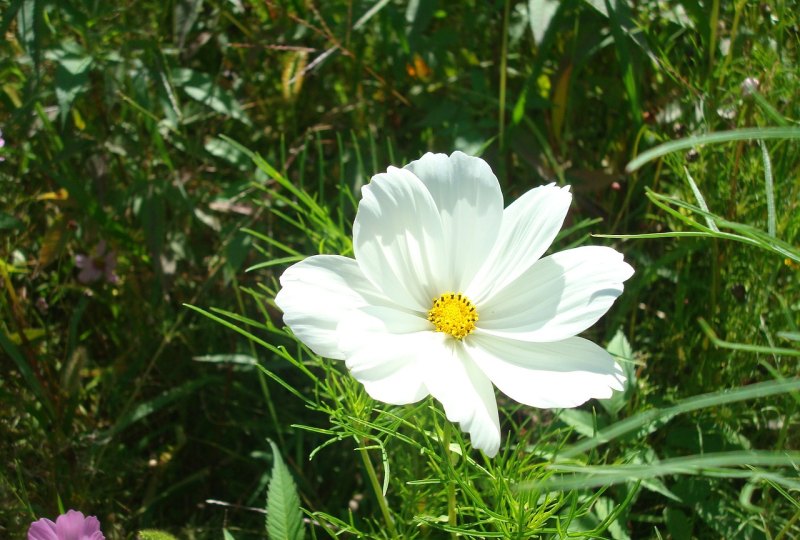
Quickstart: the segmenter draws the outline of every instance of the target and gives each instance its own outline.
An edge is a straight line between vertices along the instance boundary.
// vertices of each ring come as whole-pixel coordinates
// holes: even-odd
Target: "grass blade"
[[[694,180],[686,167],[684,167],[684,170],[691,189],[696,198],[701,209],[706,212],[710,213],[706,202]],[[719,229],[712,218],[707,216],[705,219],[709,228],[715,232],[720,233]]]
[[[771,162],[766,145],[763,140],[759,140],[759,144],[761,148],[764,167],[765,183],[765,187],[768,215],[768,233],[773,239],[776,235],[776,219],[773,178]]]
[[[796,467],[800,460],[800,452],[738,451],[679,457],[646,464],[616,464],[604,466],[588,466],[580,464],[554,464],[547,467],[557,471],[576,474],[564,474],[552,476],[541,482],[522,483],[520,489],[541,489],[560,490],[592,488],[677,474],[709,476],[727,478],[765,479],[793,489],[800,489],[800,482],[773,472],[737,468],[742,466],[755,467],[763,466],[774,467]]]
[[[626,166],[626,171],[630,173],[636,171],[646,163],[670,153],[705,144],[711,144],[743,140],[770,139],[800,139],[800,128],[792,127],[771,127],[767,128],[751,128],[718,132],[695,136],[668,142],[653,148],[639,155]]]
[[[682,400],[673,406],[647,410],[614,424],[598,432],[594,437],[564,448],[557,456],[566,459],[575,457],[580,454],[598,447],[621,436],[659,421],[666,421],[677,415],[701,409],[792,392],[800,391],[800,377],[778,381],[770,381],[749,385],[731,390],[727,389],[705,394]]]

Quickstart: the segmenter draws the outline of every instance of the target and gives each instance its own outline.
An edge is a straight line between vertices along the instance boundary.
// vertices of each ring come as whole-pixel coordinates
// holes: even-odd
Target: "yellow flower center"
[[[474,305],[464,294],[447,292],[435,299],[432,307],[428,313],[427,319],[434,325],[436,331],[446,333],[459,340],[472,333],[478,320],[478,315]]]

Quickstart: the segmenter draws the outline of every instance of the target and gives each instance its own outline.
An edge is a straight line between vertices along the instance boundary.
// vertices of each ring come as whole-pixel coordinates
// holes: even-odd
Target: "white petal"
[[[492,252],[486,259],[483,266],[465,293],[475,302],[482,302],[511,282],[531,267],[547,250],[560,230],[570,205],[572,197],[567,187],[560,188],[553,184],[530,190],[505,209],[499,234]]]
[[[345,359],[338,345],[339,337],[335,331],[341,319],[354,309],[368,305],[388,305],[389,301],[365,277],[355,260],[333,255],[320,255],[310,257],[288,268],[279,279],[282,287],[275,299],[276,304],[284,313],[283,320],[299,339],[317,354],[334,359]]]
[[[390,167],[386,173],[375,175],[369,184],[362,188],[363,197],[359,205],[353,228],[355,256],[364,274],[381,291],[399,305],[408,308],[427,311],[433,299],[441,293],[444,260],[442,226],[438,211],[429,191],[415,175],[407,170]]]
[[[475,362],[499,389],[514,400],[527,405],[544,408],[561,408],[578,406],[592,398],[603,399],[611,397],[613,389],[622,391],[625,378],[622,370],[608,352],[590,341],[577,337],[550,343],[530,343],[477,334],[473,334],[464,340],[465,349]]]
[[[633,268],[623,261],[622,254],[608,247],[596,246],[585,246],[560,252],[540,260],[514,281],[498,292],[478,308],[479,319],[478,326],[484,333],[521,340],[538,342],[557,341],[576,335],[594,324],[610,307],[623,290],[623,282],[632,276]]]
[[[424,372],[427,388],[434,397],[442,403],[448,420],[459,423],[462,430],[469,433],[472,446],[482,450],[488,457],[493,457],[497,454],[500,444],[500,429],[498,411],[493,387],[490,381],[466,353],[462,344],[443,334],[435,333],[440,345],[435,356],[427,359]]]
[[[451,155],[427,153],[419,159],[408,164],[405,168],[415,174],[425,185],[431,194],[440,214],[446,250],[444,256],[447,285],[453,291],[463,291],[486,259],[495,243],[503,215],[503,197],[497,178],[484,160],[456,151]]]
[[[339,324],[337,331],[340,337],[339,346],[346,358],[346,364],[354,378],[363,384],[368,394],[376,400],[391,404],[400,405],[416,402],[428,395],[422,373],[426,360],[439,344],[430,328],[430,323],[423,318],[388,307],[367,307],[353,312]]]

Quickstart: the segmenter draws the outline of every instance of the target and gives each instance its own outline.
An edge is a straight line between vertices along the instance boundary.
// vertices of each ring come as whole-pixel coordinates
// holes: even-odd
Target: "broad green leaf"
[[[56,96],[59,107],[59,116],[63,125],[76,97],[88,89],[89,73],[93,60],[84,50],[81,46],[74,42],[62,43],[61,48],[50,51],[46,54],[47,58],[57,62],[55,78]]]
[[[23,228],[23,224],[20,220],[13,216],[7,213],[0,211],[0,230],[7,229],[19,229]]]
[[[270,540],[300,540],[304,539],[303,516],[300,507],[300,501],[294,481],[288,468],[282,460],[278,447],[274,442],[269,441],[272,449],[274,461],[267,498],[267,510],[266,527]]]
[[[206,151],[212,155],[234,165],[241,170],[247,170],[252,164],[250,157],[226,140],[219,138],[212,137],[206,141],[204,146]]]
[[[607,18],[609,16],[607,4],[607,0],[584,0],[584,2],[592,7]],[[610,2],[612,7],[616,5],[616,0]]]
[[[187,37],[198,19],[203,4],[203,0],[184,0],[175,3],[173,14],[173,23],[175,40],[179,49],[183,49]]]
[[[613,392],[611,399],[599,400],[600,405],[610,414],[616,416],[624,407],[636,385],[635,380],[636,371],[633,356],[633,351],[630,344],[620,328],[608,345],[606,350],[618,361],[621,366],[626,379],[623,392]]]
[[[561,4],[560,0],[529,0],[528,4],[530,25],[534,40],[537,46],[541,44],[553,18]]]
[[[182,89],[191,98],[209,107],[217,112],[240,121],[250,126],[250,120],[233,94],[217,85],[210,75],[189,69],[183,68],[178,68],[171,71],[171,77],[173,85]]]
[[[676,540],[690,540],[692,537],[692,525],[690,520],[682,510],[672,507],[664,508],[664,518],[670,535]]]
[[[39,46],[41,33],[42,34],[44,2],[40,0],[23,0],[20,10],[18,2],[9,7],[9,13],[13,13],[16,9],[19,13],[17,19],[17,29],[20,40],[26,51],[33,59],[35,64],[38,66],[41,54]],[[10,17],[5,14],[3,22],[4,28],[10,23]]]
[[[591,437],[597,432],[597,428],[594,415],[587,411],[576,409],[565,409],[557,416],[560,420],[575,430],[575,432],[586,437]]]

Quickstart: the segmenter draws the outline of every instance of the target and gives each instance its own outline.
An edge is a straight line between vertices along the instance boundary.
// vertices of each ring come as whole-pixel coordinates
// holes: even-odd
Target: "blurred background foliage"
[[[262,507],[272,461],[266,437],[279,441],[308,508],[364,520],[375,510],[363,496],[365,480],[349,444],[333,445],[309,461],[308,454],[327,438],[290,427],[296,423],[327,426],[327,416],[311,411],[252,366],[255,361],[291,380],[291,366],[182,306],[185,302],[281,323],[272,306],[261,311],[244,292],[273,281],[281,266],[245,273],[245,268],[273,257],[343,249],[329,234],[310,242],[274,216],[281,203],[256,185],[275,186],[230,139],[258,152],[292,182],[318,197],[346,228],[352,222],[359,188],[372,174],[432,151],[482,153],[500,177],[508,201],[535,185],[553,180],[573,185],[575,204],[568,224],[585,224],[580,232],[631,234],[681,229],[683,224],[651,204],[646,188],[694,202],[686,174],[693,176],[713,213],[767,230],[763,156],[757,144],[743,141],[694,149],[626,174],[624,167],[638,152],[668,139],[740,127],[796,126],[800,113],[798,70],[799,12],[791,1],[551,1],[168,0],[164,1],[0,0],[0,128],[6,145],[0,149],[2,314],[0,380],[0,536],[18,538],[36,516],[55,516],[60,504],[99,515],[108,539],[131,537],[138,528],[159,526],[189,538],[214,538],[229,520],[257,538],[264,517],[243,507]],[[726,341],[796,348],[800,308],[797,264],[732,243],[689,238],[618,243],[637,271],[624,296],[591,336],[606,344],[621,327],[636,358],[636,390],[619,409],[595,412],[600,423],[692,395],[796,374],[796,363],[776,355],[718,349],[697,321],[700,317]],[[675,477],[637,492],[613,538],[667,537],[789,538],[798,533],[797,497],[766,486]],[[797,394],[700,411],[648,436],[618,440],[602,459],[672,457],[724,449],[798,449]],[[768,142],[775,184],[778,237],[796,247],[800,225],[797,142]],[[586,427],[584,416],[558,418],[524,410],[516,414],[536,414],[537,429]],[[610,491],[607,499],[617,505],[626,495]]]

